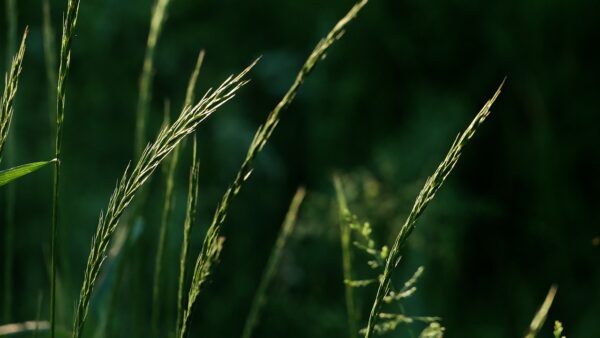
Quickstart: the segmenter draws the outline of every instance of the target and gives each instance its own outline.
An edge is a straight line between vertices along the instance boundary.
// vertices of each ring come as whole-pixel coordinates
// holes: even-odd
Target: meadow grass
[[[195,131],[199,124],[212,114],[221,106],[234,97],[236,92],[248,82],[244,78],[256,63],[256,61],[236,76],[229,76],[217,89],[207,91],[203,98],[193,107],[189,106],[185,108],[174,123],[162,129],[155,140],[146,147],[137,163],[131,171],[127,168],[118,183],[110,199],[105,213],[101,213],[97,229],[92,241],[92,245],[85,269],[84,278],[76,310],[73,326],[73,338],[81,337],[88,311],[90,298],[103,263],[113,234],[117,227],[121,216],[139,190],[153,174],[156,169],[184,138]]]
[[[220,254],[224,240],[220,235],[220,229],[226,218],[229,207],[233,200],[239,193],[244,183],[251,176],[253,161],[269,140],[279,121],[281,113],[292,103],[300,87],[306,78],[314,69],[317,63],[322,60],[329,47],[341,37],[347,24],[356,17],[360,10],[367,4],[368,0],[360,0],[349,11],[333,28],[324,38],[320,40],[299,71],[294,82],[273,110],[269,113],[265,122],[259,126],[250,145],[245,158],[233,181],[224,194],[215,211],[195,264],[192,282],[188,295],[187,304],[179,332],[179,337],[184,338],[187,333],[188,322],[195,302],[200,292]]]
[[[155,262],[154,278],[152,298],[152,313],[151,317],[152,325],[152,333],[154,337],[159,336],[158,327],[160,308],[160,282],[162,268],[164,257],[164,250],[166,243],[168,225],[173,207],[173,194],[175,183],[175,174],[179,160],[180,146],[176,146],[171,156],[166,159],[165,164],[165,173],[164,202],[159,231],[159,237]],[[189,106],[194,99],[194,91],[200,70],[204,57],[204,52],[200,51],[195,67],[189,80],[186,92],[186,97],[184,101],[184,107]],[[168,112],[164,115],[168,119]],[[164,110],[167,111],[167,106]]]
[[[471,140],[479,126],[484,122],[491,112],[491,107],[498,97],[504,82],[504,80],[491,99],[487,101],[483,107],[463,132],[459,134],[445,157],[431,176],[426,181],[415,201],[411,211],[397,235],[392,247],[386,258],[385,267],[379,281],[378,288],[371,308],[365,333],[365,338],[371,337],[375,329],[377,319],[379,315],[381,305],[385,298],[390,293],[392,272],[397,266],[401,257],[401,250],[410,235],[414,229],[417,221],[443,184],[456,165],[466,144]]]
[[[147,40],[146,49],[143,63],[143,67],[139,82],[139,94],[136,115],[135,150],[135,156],[140,157],[146,143],[146,124],[148,112],[150,108],[151,94],[153,80],[154,58],[157,41],[160,35],[168,8],[172,0],[156,0],[153,6],[149,32]]]

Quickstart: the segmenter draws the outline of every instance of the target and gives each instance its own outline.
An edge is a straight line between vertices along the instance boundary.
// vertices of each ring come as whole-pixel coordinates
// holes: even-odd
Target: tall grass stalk
[[[526,334],[525,333],[525,338],[536,338],[537,334],[542,327],[547,317],[547,315],[551,307],[557,291],[557,285],[552,285],[547,294],[544,301],[536,313],[531,323],[530,324]]]
[[[242,335],[242,338],[250,338],[254,329],[259,321],[262,309],[267,299],[266,294],[268,288],[275,274],[282,256],[283,250],[288,240],[294,229],[299,209],[307,191],[301,186],[296,192],[292,200],[284,221],[281,228],[275,244],[269,258],[253,300],[249,314],[246,320]]]
[[[375,327],[375,323],[382,302],[388,294],[390,290],[391,274],[399,262],[401,255],[400,251],[415,227],[416,222],[429,204],[454,168],[459,159],[464,147],[474,135],[477,129],[485,120],[489,116],[491,107],[499,95],[504,82],[502,82],[492,98],[488,100],[466,129],[458,135],[444,159],[439,165],[433,174],[427,180],[424,186],[418,196],[408,217],[399,232],[397,236],[386,260],[385,267],[382,275],[379,279],[379,286],[371,309],[365,334],[365,338],[370,337],[373,333]]]
[[[176,331],[180,330],[185,305],[184,302],[183,295],[185,284],[187,258],[190,238],[191,228],[194,224],[196,219],[196,213],[198,198],[198,192],[199,188],[198,184],[199,176],[199,161],[197,158],[197,144],[196,137],[194,134],[193,145],[193,151],[192,166],[190,170],[189,178],[186,214],[184,223],[182,245],[180,258],[178,283],[177,306],[177,312]]]
[[[136,120],[135,145],[135,156],[137,157],[141,155],[144,146],[146,142],[146,122],[150,104],[153,79],[154,59],[154,53],[157,41],[162,29],[168,7],[172,0],[156,0],[153,6],[150,26],[143,65],[143,69],[139,81],[139,94],[137,107]]]
[[[19,77],[22,67],[22,63],[25,50],[25,41],[27,34],[27,29],[25,30],[19,51],[16,52],[17,19],[16,0],[6,0],[7,40],[7,62],[8,72],[5,76],[5,85],[1,101],[0,122],[0,163],[2,160],[4,147],[7,140],[12,138],[8,133],[12,119],[14,108],[14,100],[17,90]],[[14,217],[15,191],[13,185],[6,187],[5,196],[6,196],[4,237],[5,241],[3,279],[4,277],[3,304],[4,321],[8,323],[11,319],[12,301],[12,280],[13,258],[14,226]],[[10,168],[13,164],[14,148],[14,142],[9,142],[7,148],[7,161]]]
[[[334,175],[333,179],[338,206],[341,245],[342,251],[343,271],[344,281],[350,281],[354,280],[352,272],[351,230],[348,221],[351,217],[347,204],[346,196],[344,192],[340,176]],[[345,294],[348,322],[348,326],[350,333],[350,338],[356,338],[359,330],[359,319],[355,301],[354,289],[349,283],[345,283]]]
[[[229,206],[234,198],[240,191],[243,184],[251,175],[253,162],[256,156],[263,148],[271,136],[279,121],[281,112],[285,110],[294,99],[301,85],[317,64],[322,59],[331,45],[341,37],[347,24],[356,17],[359,11],[367,4],[368,0],[361,0],[353,6],[350,10],[316,46],[305,62],[292,85],[281,100],[269,114],[265,123],[259,127],[249,147],[246,157],[237,173],[233,182],[226,191],[217,207],[203,243],[201,251],[196,260],[191,287],[188,296],[187,304],[178,337],[185,337],[189,317],[195,302],[206,279],[210,273],[210,269],[217,259],[220,252],[223,240],[219,235],[221,227],[225,220]]]
[[[56,258],[56,240],[58,228],[59,216],[59,199],[60,179],[61,155],[63,126],[66,94],[66,79],[70,68],[71,50],[72,40],[76,26],[80,0],[68,0],[66,14],[64,15],[62,33],[60,54],[59,69],[57,80],[56,103],[55,155],[56,161],[54,165],[53,196],[53,206],[51,232],[51,259],[50,304],[50,337],[54,338],[55,334],[56,284],[57,265]]]
[[[185,219],[183,229],[183,234],[179,268],[178,288],[177,299],[177,317],[175,331],[179,330],[183,316],[184,302],[183,296],[186,274],[186,268],[188,251],[190,238],[191,228],[195,223],[198,198],[198,192],[199,188],[198,184],[199,176],[199,161],[197,157],[197,144],[196,135],[193,136],[193,146],[192,165],[189,176],[187,201]],[[205,52],[202,50],[199,54],[195,67],[188,84],[184,106],[188,106],[193,102],[196,84],[204,58]]]
[[[81,337],[89,307],[89,302],[99,273],[107,253],[110,242],[121,216],[133,199],[138,191],[151,176],[157,168],[182,140],[196,129],[200,123],[233,97],[240,88],[248,82],[244,78],[256,62],[256,61],[236,76],[229,76],[216,90],[209,90],[199,102],[193,107],[189,106],[185,108],[173,124],[162,129],[154,142],[147,145],[136,165],[130,171],[128,166],[109,200],[106,213],[101,213],[96,232],[93,238],[91,250],[87,262],[74,320],[72,337],[76,338]]]

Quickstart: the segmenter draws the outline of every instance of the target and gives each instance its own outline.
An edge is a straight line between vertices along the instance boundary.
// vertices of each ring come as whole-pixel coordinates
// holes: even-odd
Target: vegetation
[[[277,336],[277,318],[290,318],[306,327],[308,337],[344,335],[353,338],[381,335],[432,338],[464,334],[436,314],[440,308],[420,297],[428,297],[432,282],[424,272],[445,269],[413,259],[420,253],[409,245],[413,240],[428,248],[427,240],[414,235],[417,223],[433,223],[424,211],[434,209],[433,199],[447,182],[477,131],[489,117],[504,85],[504,81],[452,144],[444,157],[422,186],[414,182],[401,182],[409,187],[398,194],[391,186],[370,177],[372,168],[361,171],[340,171],[333,175],[333,189],[296,188],[279,230],[255,234],[255,229],[243,223],[260,222],[261,210],[250,207],[243,214],[235,209],[234,199],[248,196],[278,204],[280,200],[262,186],[249,184],[253,172],[266,172],[262,160],[271,156],[266,146],[273,138],[284,113],[299,96],[300,88],[334,49],[332,48],[367,5],[368,0],[358,0],[310,52],[289,86],[272,83],[275,93],[283,94],[253,134],[247,134],[250,146],[222,196],[212,188],[202,189],[203,177],[221,176],[219,161],[231,155],[211,148],[230,127],[236,135],[235,125],[216,111],[241,109],[234,99],[249,82],[250,75],[269,78],[274,70],[260,63],[273,55],[267,54],[205,92],[199,101],[195,94],[206,53],[201,49],[186,86],[181,108],[171,123],[171,99],[165,99],[163,123],[150,143],[146,140],[159,117],[153,115],[156,65],[161,56],[159,42],[172,1],[154,0],[132,122],[132,146],[117,139],[120,148],[133,149],[133,161],[129,161],[100,213],[83,268],[80,288],[60,290],[60,280],[76,278],[61,274],[61,247],[91,240],[79,237],[87,227],[60,213],[80,212],[78,206],[61,198],[62,185],[71,190],[79,179],[61,167],[74,158],[63,155],[63,139],[71,135],[65,127],[65,111],[72,111],[66,98],[73,58],[77,58],[75,39],[87,44],[85,35],[77,33],[80,0],[67,0],[63,17],[60,53],[55,55],[51,2],[42,2],[41,45],[49,101],[56,102],[51,160],[6,167],[0,171],[0,189],[11,187],[20,191],[23,177],[49,165],[53,165],[52,204],[44,224],[50,224],[48,249],[44,246],[44,259],[49,277],[48,313],[41,311],[43,291],[39,293],[37,317],[25,320],[13,315],[12,290],[19,288],[13,275],[13,223],[11,215],[2,229],[5,240],[3,321],[0,336],[24,334],[79,338],[112,336],[109,326],[131,329],[119,333],[125,336],[184,337],[215,334],[194,322],[197,318],[208,321],[220,316],[236,321],[242,338],[268,336],[259,330],[273,326]],[[15,105],[24,62],[29,29],[25,27],[21,43],[11,56],[0,104],[0,165],[5,145],[10,145],[13,115],[29,113]],[[558,289],[553,285],[527,328],[523,324],[524,338],[549,337],[551,328],[542,329],[547,318],[558,316],[550,311]],[[368,142],[369,117],[378,102],[377,82],[367,88],[372,105],[363,108],[367,113],[351,137],[359,145]],[[16,1],[7,0],[8,51],[16,33]],[[228,305],[212,308],[219,296],[246,298],[248,306],[222,312]],[[230,266],[233,272],[229,282],[244,284],[230,289],[217,272],[220,266]],[[335,101],[334,88],[342,84],[320,78],[322,90]],[[311,254],[311,268],[299,273],[294,261]],[[296,297],[306,297],[307,308],[280,307]],[[212,116],[224,130],[197,131]],[[329,246],[331,242],[340,256],[310,249],[310,245]],[[555,338],[565,338],[563,324],[555,320],[552,332]],[[394,177],[393,162],[382,161],[380,171]],[[239,262],[228,256],[237,244],[245,252]],[[146,219],[138,234],[132,235],[135,217]],[[427,117],[423,133],[436,133],[433,126],[432,118]],[[319,304],[319,297],[332,297],[334,305],[329,307]],[[187,177],[186,189],[180,189],[180,173],[184,167]],[[119,303],[124,303],[137,314],[120,314]],[[426,231],[437,231],[442,238],[448,231],[422,224]],[[113,136],[105,130],[100,143],[111,144]],[[152,184],[151,179],[161,166],[163,179]],[[10,215],[14,197],[8,196],[5,211]],[[245,241],[244,234],[259,237],[261,242]],[[108,260],[121,256],[116,267],[109,267]],[[401,207],[417,192],[411,208]],[[315,294],[308,297],[303,292],[307,283]],[[177,198],[184,195],[186,202],[178,209]],[[218,199],[214,213],[205,208]],[[300,102],[298,109],[310,109],[310,104]],[[74,311],[70,313],[71,297],[76,297]],[[113,128],[121,128],[124,122],[115,120]],[[73,109],[74,119],[85,113]],[[107,298],[107,302],[95,304],[94,299]],[[251,289],[252,297],[238,295]],[[277,165],[270,165],[271,173],[278,172]],[[280,309],[281,313],[273,314],[270,306]],[[350,74],[355,66],[346,60]],[[336,158],[336,154],[324,152],[326,157]],[[208,158],[205,170],[199,163]],[[299,160],[295,165],[312,166]],[[37,179],[46,181],[41,170]],[[306,127],[299,123],[294,127],[300,130]],[[108,157],[97,153],[98,161]],[[136,242],[136,236],[142,236],[142,244]],[[71,329],[64,323],[72,318]],[[359,154],[359,147],[348,151]],[[319,264],[327,265],[324,274]],[[99,195],[93,190],[87,197]],[[438,208],[454,209],[446,204]],[[228,218],[233,226],[225,226]],[[294,154],[303,152],[295,147]]]

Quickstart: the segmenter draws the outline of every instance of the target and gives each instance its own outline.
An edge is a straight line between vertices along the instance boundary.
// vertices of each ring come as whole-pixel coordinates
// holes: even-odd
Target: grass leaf
[[[56,161],[55,159],[50,161],[45,161],[35,162],[18,166],[16,167],[1,171],[0,172],[0,186],[3,186],[19,178],[29,174],[38,170],[47,165]]]

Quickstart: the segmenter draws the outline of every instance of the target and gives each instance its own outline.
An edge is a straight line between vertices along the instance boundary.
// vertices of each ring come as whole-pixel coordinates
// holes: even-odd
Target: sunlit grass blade
[[[135,147],[135,156],[137,157],[141,155],[144,146],[146,142],[146,122],[150,104],[154,64],[154,53],[157,41],[161,33],[167,10],[171,0],[156,0],[153,6],[150,26],[141,76],[139,82],[139,93],[136,116]]]
[[[353,281],[352,269],[351,230],[349,224],[351,217],[347,204],[346,196],[343,190],[341,179],[337,174],[333,176],[334,184],[338,206],[340,237],[342,251],[343,269],[344,281]],[[350,334],[350,338],[356,338],[359,330],[358,319],[359,321],[354,294],[354,288],[349,283],[345,283],[345,293],[348,323],[348,327]]]
[[[552,285],[547,294],[544,301],[538,310],[529,326],[528,330],[524,337],[527,338],[535,338],[542,327],[546,319],[555,297],[557,290],[557,285]]]
[[[443,161],[439,165],[433,174],[426,181],[414,204],[410,213],[400,230],[397,236],[386,260],[384,271],[380,279],[379,285],[371,310],[369,317],[365,335],[366,338],[370,337],[373,333],[378,315],[382,302],[390,290],[391,274],[394,269],[397,265],[401,256],[401,250],[407,239],[414,229],[417,220],[429,204],[454,168],[459,159],[464,147],[474,135],[477,129],[485,120],[489,116],[491,107],[499,95],[504,82],[503,81],[492,98],[488,100],[466,129],[458,135]]]
[[[293,101],[301,85],[317,64],[322,59],[331,45],[340,38],[346,26],[369,1],[361,0],[353,6],[350,10],[316,46],[305,62],[297,75],[295,80],[282,99],[268,115],[265,123],[259,127],[251,143],[245,158],[233,181],[224,194],[214,214],[200,253],[197,258],[193,276],[202,276],[193,281],[188,296],[187,305],[180,330],[180,337],[185,337],[188,319],[191,313],[194,304],[200,292],[201,286],[210,272],[210,268],[214,263],[221,249],[222,241],[219,235],[221,226],[224,222],[231,202],[240,191],[244,182],[249,178],[252,172],[252,165],[256,156],[263,148],[269,140],[279,121],[281,112],[285,110]]]
[[[18,166],[16,167],[1,171],[0,172],[0,186],[3,186],[9,183],[22,177],[38,170],[47,165],[55,162],[55,159],[50,161],[45,161],[35,162]]]
[[[282,256],[283,250],[288,240],[294,229],[299,209],[305,196],[306,192],[305,188],[300,187],[296,192],[289,207],[275,244],[270,255],[253,300],[243,331],[242,338],[251,338],[253,330],[260,320],[261,313],[267,298],[266,296],[267,290],[272,280],[279,265]]]
[[[229,100],[233,98],[238,90],[248,82],[243,78],[256,63],[256,61],[236,76],[229,76],[216,90],[209,90],[195,106],[185,108],[174,123],[160,131],[155,141],[146,147],[137,163],[131,171],[127,168],[119,181],[110,199],[105,213],[101,213],[96,232],[93,238],[91,250],[87,262],[74,320],[72,337],[76,338],[81,337],[83,328],[87,317],[90,299],[101,268],[106,257],[109,245],[120,218],[139,190],[153,174],[156,169],[184,138],[195,131],[198,125]]]

